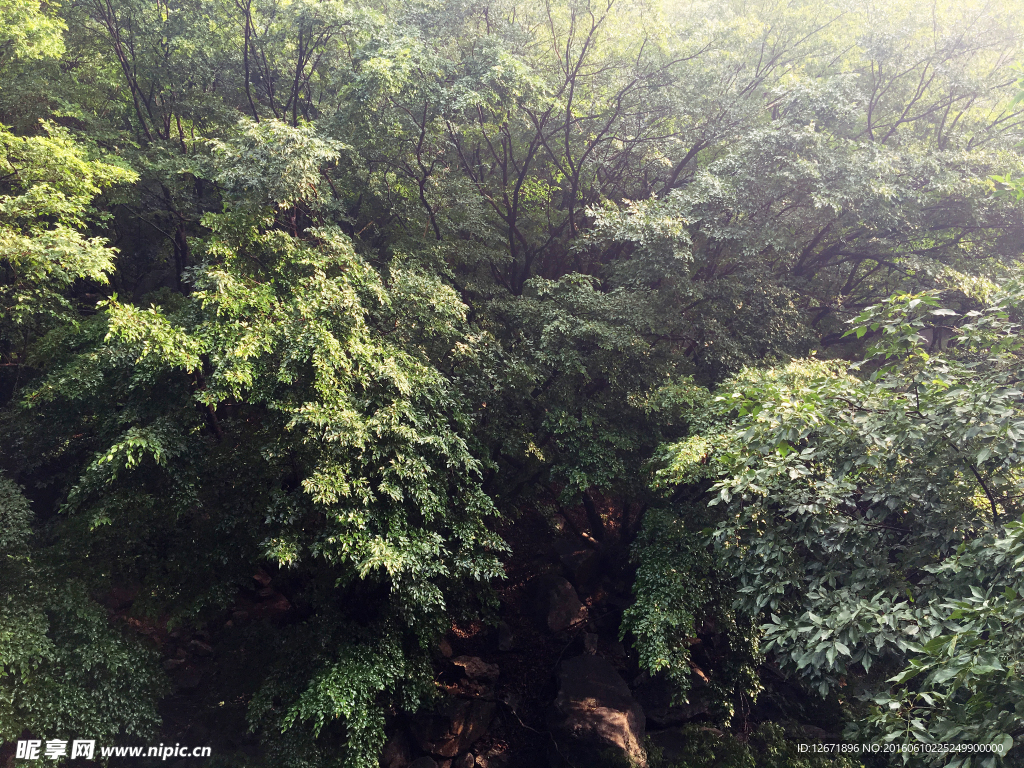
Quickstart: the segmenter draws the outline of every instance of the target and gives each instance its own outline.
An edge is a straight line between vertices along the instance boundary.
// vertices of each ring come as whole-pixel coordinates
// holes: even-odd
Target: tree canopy
[[[146,632],[227,621],[257,574],[273,572],[285,607],[226,633],[242,662],[222,696],[240,699],[274,766],[377,766],[390,716],[426,705],[434,694],[434,649],[454,620],[492,616],[508,550],[498,531],[525,513],[583,510],[578,533],[607,552],[632,544],[635,598],[621,626],[641,669],[666,675],[684,699],[697,672],[690,641],[709,626],[727,649],[710,679],[713,723],[722,727],[777,678],[839,707],[854,739],[1000,745],[1003,755],[899,755],[922,764],[993,765],[1019,760],[1024,540],[1021,355],[1024,103],[1020,97],[1024,9],[1017,0],[986,2],[522,0],[84,0],[62,4],[0,0],[0,740],[35,734],[128,740],[156,732],[168,683]],[[114,617],[103,599],[119,589],[135,594],[129,617]]]

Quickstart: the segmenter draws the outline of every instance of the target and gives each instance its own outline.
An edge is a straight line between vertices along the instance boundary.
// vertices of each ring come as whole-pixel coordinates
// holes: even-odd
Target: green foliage
[[[1012,3],[779,3],[523,2],[176,0],[49,4],[0,2],[0,181],[0,466],[25,489],[33,511],[13,574],[59,562],[72,587],[18,586],[5,604],[33,677],[39,712],[58,712],[61,670],[103,647],[113,661],[145,656],[84,596],[128,583],[138,587],[137,616],[219,626],[262,567],[288,602],[287,616],[236,630],[255,660],[241,694],[278,764],[369,764],[388,708],[415,708],[430,692],[430,645],[455,613],[487,603],[503,545],[489,528],[498,509],[586,504],[593,538],[630,540],[640,523],[606,527],[593,499],[650,511],[634,550],[637,602],[626,618],[646,666],[687,685],[690,637],[713,624],[731,649],[711,673],[720,720],[759,685],[753,670],[764,649],[820,690],[876,696],[915,657],[931,671],[993,637],[1012,647],[1013,599],[976,574],[983,600],[939,568],[960,560],[979,572],[999,570],[971,541],[1010,541],[1018,487],[1015,299],[997,286],[1020,259],[1021,102],[1007,64],[1020,58],[1023,17]],[[958,727],[1012,734],[995,672],[928,682]],[[154,679],[118,661],[95,686],[121,680],[117,708],[90,716],[103,733],[138,731],[151,720]],[[894,708],[872,710],[877,732],[895,733],[894,716],[941,727],[893,683]],[[929,606],[964,612],[964,638],[929,647],[920,639],[956,636]],[[863,369],[803,358],[855,358],[866,342],[880,345]],[[9,714],[12,727],[49,728],[47,715]],[[941,290],[959,291],[952,315],[936,313]],[[81,613],[82,634],[58,634],[67,613]],[[702,495],[715,482],[721,503],[705,510]]]
[[[0,738],[12,742],[26,730],[54,738],[87,737],[102,740],[127,736],[150,737],[159,723],[156,703],[167,688],[163,675],[157,671],[155,653],[141,647],[120,628],[110,626],[105,610],[88,598],[82,583],[68,580],[51,553],[33,546],[29,505],[18,487],[5,478],[0,479],[0,580],[4,585],[0,617]]]
[[[679,695],[685,694],[690,686],[690,670],[688,664],[687,639],[696,635],[696,615],[714,599],[708,589],[708,580],[712,573],[711,557],[702,546],[699,538],[683,534],[681,521],[658,510],[646,514],[643,530],[634,545],[640,564],[634,586],[638,601],[625,611],[623,627],[637,637],[641,665],[654,674],[663,670],[674,683]],[[695,586],[679,590],[678,585],[685,581]]]
[[[712,716],[727,725],[741,696],[754,701],[762,688],[756,669],[762,659],[758,634],[748,620],[733,609],[731,585],[719,570],[715,555],[706,546],[706,536],[687,530],[684,518],[692,525],[700,517],[694,511],[655,509],[647,513],[641,530],[633,546],[633,559],[639,565],[633,588],[637,601],[624,612],[622,634],[631,633],[638,651],[640,665],[654,675],[661,672],[672,682],[675,700],[685,700],[691,689],[691,676],[696,672],[704,678],[705,686],[700,695],[712,705]],[[697,631],[706,625],[713,627],[724,636],[727,647],[713,668],[700,668],[693,662],[691,648],[698,640]]]
[[[34,60],[61,55],[64,49],[61,33],[65,26],[62,20],[44,10],[45,5],[35,0],[4,0],[0,5],[0,57],[0,72],[4,71],[5,66],[15,60]]]
[[[106,283],[113,268],[114,252],[102,238],[88,236],[84,231],[97,212],[92,207],[93,198],[104,188],[135,181],[135,174],[118,166],[90,158],[85,148],[65,130],[52,124],[43,124],[44,135],[18,137],[0,125],[0,232],[0,306],[4,310],[0,326],[0,347],[8,363],[23,364],[28,345],[55,324],[68,320],[72,307],[66,291],[78,280]]]
[[[208,172],[215,176],[228,198],[237,204],[265,207],[269,205],[288,208],[301,201],[313,201],[322,205],[326,185],[323,170],[325,164],[336,161],[343,146],[338,142],[322,138],[308,126],[293,127],[276,120],[265,120],[258,123],[242,120],[230,141],[216,140],[210,142],[212,150]]]
[[[395,316],[387,283],[334,227],[308,228],[298,236],[272,227],[274,209],[300,202],[315,207],[315,194],[289,157],[307,158],[307,143],[295,140],[296,129],[261,124],[252,130],[262,141],[273,142],[280,164],[264,168],[266,183],[257,193],[239,180],[255,168],[227,162],[222,187],[238,190],[238,204],[204,220],[211,233],[203,245],[203,262],[191,272],[189,296],[166,296],[144,309],[111,298],[94,321],[55,350],[48,373],[27,394],[27,404],[51,424],[65,423],[85,440],[63,446],[58,455],[80,468],[63,506],[66,530],[79,532],[72,557],[102,562],[117,577],[140,576],[153,604],[194,622],[230,605],[232,589],[259,561],[288,574],[311,618],[263,638],[277,652],[251,705],[251,722],[270,738],[300,728],[314,753],[324,751],[314,740],[321,731],[345,734],[346,748],[332,750],[339,765],[370,766],[383,742],[383,709],[392,699],[413,708],[430,691],[427,649],[446,624],[448,595],[456,586],[488,581],[502,573],[496,556],[504,546],[484,525],[495,509],[480,487],[479,465],[469,451],[457,395],[415,347],[405,350],[402,336],[388,337],[378,320]],[[415,292],[432,286],[398,273],[405,319],[428,333],[439,316],[458,323],[462,311]],[[306,752],[287,739],[280,760],[302,761]],[[153,558],[153,552],[187,552],[186,558]],[[258,206],[268,188],[284,199]],[[412,310],[416,305],[435,308],[421,321]],[[79,374],[84,365],[94,374],[87,381]],[[224,155],[250,158],[232,147]]]
[[[748,616],[766,619],[764,650],[823,694],[843,685],[876,707],[866,731],[886,738],[942,742],[963,737],[978,743],[1005,743],[1022,726],[1015,712],[1019,639],[1012,627],[1018,585],[1011,575],[1019,536],[1019,459],[1024,422],[1020,409],[1020,282],[1012,281],[995,290],[987,304],[964,312],[941,308],[935,295],[898,296],[861,314],[851,334],[874,340],[866,362],[849,370],[839,364],[802,360],[776,372],[748,371],[722,386],[716,401],[721,434],[699,460],[713,463],[718,479],[711,504],[723,510],[713,538],[726,571],[736,576],[737,607]],[[693,438],[670,448],[664,479],[688,479],[695,454]],[[986,759],[967,755],[963,766]],[[872,371],[858,378],[856,368]]]
[[[1020,677],[1024,642],[1020,629],[1024,608],[1019,596],[1021,587],[1020,568],[1024,561],[1024,523],[1014,522],[1005,525],[1005,535],[980,537],[963,545],[954,556],[928,570],[945,583],[948,598],[932,606],[928,633],[909,647],[908,664],[889,681],[897,685],[870,698],[876,706],[864,730],[890,740],[897,738],[954,743],[986,744],[998,747],[1000,756],[1010,753],[1020,735],[1024,717],[1020,704],[1024,688]],[[957,755],[947,765],[992,764],[992,758]]]

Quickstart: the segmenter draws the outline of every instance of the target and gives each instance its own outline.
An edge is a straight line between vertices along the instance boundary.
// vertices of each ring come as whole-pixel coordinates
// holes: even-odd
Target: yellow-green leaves
[[[6,65],[15,60],[28,60],[59,56],[64,51],[64,43],[62,33],[66,27],[62,19],[44,9],[45,5],[37,0],[0,0],[0,73],[4,72]]]

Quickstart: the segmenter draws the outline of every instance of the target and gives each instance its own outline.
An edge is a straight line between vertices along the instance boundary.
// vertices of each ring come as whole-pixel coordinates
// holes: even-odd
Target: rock
[[[469,679],[476,680],[483,680],[492,681],[497,679],[500,673],[498,665],[488,664],[478,657],[470,656],[460,656],[451,660],[453,664],[462,668]]]
[[[599,648],[603,654],[617,658],[622,659],[626,658],[626,651],[622,642],[617,640],[613,640],[606,642],[602,640],[599,644]]]
[[[391,736],[387,742],[381,754],[380,760],[381,768],[408,768],[412,761],[411,752],[407,737],[404,731],[398,731]]]
[[[515,645],[514,636],[509,625],[503,621],[498,624],[497,630],[498,634],[498,650],[504,652],[511,651]]]
[[[193,640],[187,645],[190,651],[197,655],[204,656],[209,656],[213,654],[213,648],[209,644],[199,640]]]
[[[407,768],[437,768],[437,763],[431,757],[425,756],[419,758],[411,763]]]
[[[545,576],[538,580],[537,593],[537,605],[544,617],[549,630],[553,632],[561,632],[582,624],[587,618],[587,609],[580,601],[574,588],[566,579],[556,576]]]
[[[601,656],[583,655],[563,662],[559,670],[559,690],[548,725],[562,756],[572,764],[581,766],[598,764],[602,754],[610,750],[619,754],[639,766],[646,766],[646,755],[643,748],[645,729],[643,709],[633,697],[626,683],[611,664]]]
[[[477,755],[475,761],[475,768],[509,768],[511,765],[511,759],[508,752],[482,755]]]
[[[475,768],[476,764],[476,759],[472,753],[465,753],[453,761],[452,768]]]
[[[485,733],[495,713],[497,704],[492,701],[459,699],[451,698],[442,702],[435,714],[418,715],[413,719],[412,733],[422,751],[441,757],[453,757],[465,751]]]
[[[596,579],[600,572],[600,554],[594,549],[576,539],[558,539],[552,545],[564,569],[572,583],[579,589],[586,590]]]
[[[185,659],[173,658],[171,659],[167,659],[162,662],[162,666],[164,670],[168,671],[172,671],[184,664]]]
[[[497,697],[500,701],[507,705],[513,712],[517,712],[521,703],[521,698],[515,693],[508,690],[500,691]]]
[[[651,677],[644,675],[638,684],[634,686],[634,694],[644,711],[648,724],[658,728],[664,728],[683,723],[708,712],[709,704],[704,700],[700,690],[690,689],[688,702],[672,705],[673,690],[670,682],[662,675]]]
[[[284,613],[288,612],[292,607],[290,602],[284,595],[269,588],[269,593],[254,609],[261,617],[270,618],[275,618]],[[268,590],[260,590],[261,596]]]
[[[586,653],[593,655],[598,653],[599,642],[599,638],[597,634],[588,632],[584,634],[584,648]]]

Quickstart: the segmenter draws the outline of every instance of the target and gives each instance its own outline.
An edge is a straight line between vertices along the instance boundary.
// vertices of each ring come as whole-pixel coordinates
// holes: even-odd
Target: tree
[[[67,293],[79,279],[106,284],[113,269],[115,251],[100,237],[89,237],[87,227],[100,216],[90,204],[103,187],[135,181],[135,175],[125,168],[88,157],[90,153],[66,131],[49,123],[42,136],[18,137],[0,125],[0,147],[5,193],[0,200],[0,263],[4,271],[0,292],[4,318],[0,321],[0,359],[15,371],[7,374],[8,387],[16,388],[17,370],[26,363],[31,346],[56,325],[74,321],[76,301]]]
[[[271,656],[250,709],[251,723],[269,737],[284,733],[280,760],[327,759],[327,745],[343,734],[345,746],[335,759],[346,765],[372,765],[384,741],[382,709],[393,697],[411,708],[431,693],[430,650],[458,596],[456,586],[497,577],[502,544],[483,524],[494,508],[481,490],[478,464],[470,452],[459,399],[423,352],[420,339],[459,339],[464,309],[452,292],[428,277],[393,266],[384,277],[356,255],[346,237],[330,226],[293,228],[296,205],[315,217],[322,184],[320,165],[336,156],[336,148],[309,132],[266,119],[214,150],[228,209],[203,220],[210,231],[188,296],[164,294],[146,309],[111,299],[100,313],[56,345],[47,371],[26,396],[29,417],[49,425],[57,440],[53,456],[76,475],[60,511],[64,561],[88,582],[100,577],[139,584],[149,606],[198,623],[231,609],[235,591],[261,564],[279,574],[295,612],[281,627],[268,627],[258,644]],[[274,225],[283,212],[287,230]]]
[[[1020,637],[1017,629],[1021,524],[1019,455],[1024,426],[1020,405],[1020,318],[1023,284],[1017,279],[970,297],[961,295],[959,310],[942,307],[938,294],[899,295],[862,312],[851,335],[873,341],[863,362],[852,366],[809,359],[770,372],[749,370],[723,384],[714,400],[715,428],[668,447],[660,481],[671,485],[704,477],[714,480],[710,502],[719,520],[709,532],[721,572],[731,575],[737,611],[763,623],[763,652],[825,696],[831,692],[868,711],[855,736],[938,744],[960,741],[997,745],[1003,755],[1024,731],[1015,703],[1019,698]],[[957,765],[995,765],[992,756],[958,754]],[[923,755],[921,763],[948,761],[949,755]],[[649,612],[651,596],[640,594]]]

